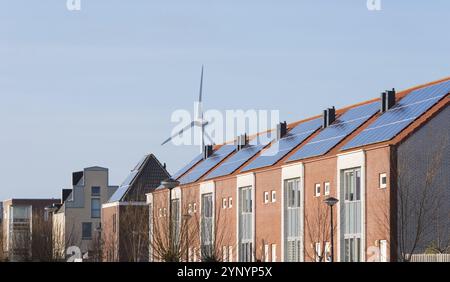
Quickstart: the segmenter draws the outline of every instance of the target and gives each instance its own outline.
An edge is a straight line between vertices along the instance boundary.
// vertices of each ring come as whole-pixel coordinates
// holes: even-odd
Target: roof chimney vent
[[[248,138],[247,134],[243,134],[239,136],[238,135],[235,141],[236,151],[240,151],[243,148],[248,144]]]
[[[395,98],[396,92],[394,87],[392,90],[386,90],[385,92],[381,93],[381,112],[385,112],[390,109],[395,105]]]
[[[281,139],[282,138],[286,135],[287,131],[287,124],[285,120],[284,122],[280,122],[277,126],[277,140]]]
[[[336,116],[335,115],[335,107],[333,106],[332,108],[328,108],[323,111],[323,128],[325,128],[332,124],[335,120]]]
[[[211,145],[205,145],[203,148],[203,159],[206,159],[212,155],[213,151],[213,146]]]

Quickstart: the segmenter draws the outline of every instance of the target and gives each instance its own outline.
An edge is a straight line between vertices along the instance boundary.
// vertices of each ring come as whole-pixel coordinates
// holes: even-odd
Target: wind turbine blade
[[[198,102],[201,103],[202,103],[202,96],[203,80],[204,66],[202,65],[201,75],[200,88],[199,94],[199,98]]]
[[[182,129],[178,132],[174,134],[163,142],[161,145],[161,146],[164,145],[173,139],[174,137],[182,135],[184,131],[185,131],[195,126],[196,125],[196,121],[192,121],[191,123]]]

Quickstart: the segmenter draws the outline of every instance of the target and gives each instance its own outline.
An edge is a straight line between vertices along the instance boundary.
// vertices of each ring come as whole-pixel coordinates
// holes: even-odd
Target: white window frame
[[[264,262],[268,262],[270,261],[269,256],[269,244],[265,244],[264,247]]]
[[[270,203],[269,202],[269,193],[270,192],[266,191],[264,193],[264,204]]]
[[[387,240],[379,240],[379,261],[382,262],[387,262]]]
[[[277,257],[276,253],[277,245],[275,244],[271,244],[271,260],[272,262],[276,262],[277,261]]]
[[[274,203],[276,202],[276,191],[272,190],[274,191],[271,191],[271,202]]]
[[[222,198],[222,208],[225,209],[227,208],[228,204],[227,198],[225,197],[226,198]]]
[[[193,203],[193,212],[196,213],[197,211],[197,204],[195,203]]]
[[[331,185],[330,187],[330,182],[325,182],[324,185],[324,195],[330,195]]]
[[[223,246],[222,249],[222,257],[223,255],[222,260],[224,262],[228,262],[228,248],[227,246]]]
[[[320,195],[321,184],[320,183],[316,183],[314,186],[314,197],[320,197],[321,193]]]
[[[192,205],[190,202],[188,205],[188,214],[191,214],[192,212]]]
[[[233,205],[232,198],[233,197],[229,197],[228,200],[228,208],[232,208],[232,203]]]
[[[232,246],[228,246],[228,258],[229,262],[233,262],[233,248]]]
[[[331,246],[330,242],[325,242],[324,258],[322,259],[326,262],[331,262]]]
[[[320,261],[320,258],[319,258],[321,254],[321,244],[320,242],[316,242],[314,243],[315,257],[315,261],[318,262]]]
[[[379,176],[379,187],[380,189],[384,189],[387,188],[387,174],[385,173],[380,173]],[[382,181],[383,177],[385,179],[385,183],[383,185]]]

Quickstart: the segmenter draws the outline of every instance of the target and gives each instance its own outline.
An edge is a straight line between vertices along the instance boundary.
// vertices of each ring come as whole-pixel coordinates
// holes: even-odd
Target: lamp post
[[[331,231],[331,262],[334,262],[334,233],[333,214],[333,207],[339,200],[333,197],[329,197],[323,201],[330,207],[330,211],[331,219],[330,217]]]
[[[170,177],[168,179],[161,181],[161,185],[165,188],[169,190],[169,241],[171,245],[173,244],[172,231],[172,196],[172,190],[180,184],[179,181],[176,180]],[[172,246],[170,246],[170,251],[173,251]]]

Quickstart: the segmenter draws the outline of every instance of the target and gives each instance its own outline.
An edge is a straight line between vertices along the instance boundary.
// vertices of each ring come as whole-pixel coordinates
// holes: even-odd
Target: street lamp
[[[329,197],[323,201],[330,207],[330,211],[331,219],[330,217],[331,227],[331,262],[334,262],[334,241],[333,237],[334,233],[333,214],[333,207],[339,200],[333,197]]]
[[[161,181],[161,185],[165,188],[169,190],[169,240],[170,244],[173,244],[172,233],[172,191],[174,188],[179,186],[180,182],[170,177],[168,179]],[[170,251],[173,251],[172,246]]]

